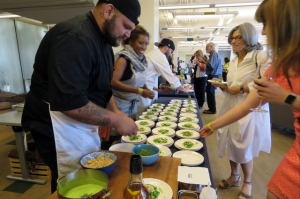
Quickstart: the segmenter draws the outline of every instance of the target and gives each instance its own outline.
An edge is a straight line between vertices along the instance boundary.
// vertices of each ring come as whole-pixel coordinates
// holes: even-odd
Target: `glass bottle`
[[[132,155],[130,161],[130,174],[129,181],[126,188],[124,189],[123,198],[124,199],[149,199],[149,194],[144,184],[143,185],[142,168],[142,160],[140,155]]]

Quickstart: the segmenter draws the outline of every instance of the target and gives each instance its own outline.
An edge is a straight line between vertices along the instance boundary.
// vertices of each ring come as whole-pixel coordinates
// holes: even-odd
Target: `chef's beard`
[[[115,36],[114,30],[116,29],[115,24],[116,21],[118,17],[116,16],[118,15],[114,15],[112,19],[110,20],[105,20],[104,25],[104,36],[107,43],[114,47],[115,47],[119,46],[121,41],[125,39],[127,38],[124,35],[120,36]]]

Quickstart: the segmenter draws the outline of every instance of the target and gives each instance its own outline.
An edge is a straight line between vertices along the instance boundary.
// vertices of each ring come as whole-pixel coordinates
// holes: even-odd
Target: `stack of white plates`
[[[198,118],[190,117],[180,117],[179,121],[181,122],[185,122],[198,123],[199,121],[199,119]]]
[[[181,111],[183,113],[197,113],[197,110],[194,108],[182,108]]]
[[[132,149],[133,149],[135,145],[130,143],[120,143],[112,145],[109,149],[109,151],[114,151],[125,152],[132,153]]]
[[[157,112],[146,111],[141,114],[143,115],[154,115],[156,116],[160,113]]]
[[[154,145],[162,145],[167,147],[171,147],[173,145],[174,141],[173,139],[167,136],[161,135],[152,135],[154,136],[150,136],[147,140],[147,143]]]
[[[190,117],[197,118],[197,115],[193,113],[180,113],[180,117]]]
[[[195,130],[196,131],[200,130],[200,126],[198,124],[189,122],[182,122],[178,124],[179,129],[184,129],[188,130],[187,129],[191,130]]]
[[[142,134],[149,135],[147,134],[151,133],[151,128],[144,126],[139,126],[139,128],[137,132],[138,134]]]
[[[200,154],[196,152],[192,151],[188,151],[184,150],[182,151],[178,151],[173,154],[173,157],[180,158],[181,158],[181,164],[187,166],[197,166],[203,163],[204,161],[204,157]]]
[[[121,138],[121,142],[124,143],[130,143],[136,145],[142,144],[146,142],[147,140],[147,136],[143,134],[138,134],[134,136],[122,136]]]
[[[203,146],[203,145],[200,141],[193,139],[180,139],[176,141],[174,145],[177,149],[182,150],[199,151]],[[189,143],[192,146],[188,146]]]
[[[140,127],[145,126],[151,128],[155,125],[155,122],[154,122],[150,120],[138,120],[134,122],[137,124],[135,125],[138,125]]]
[[[200,135],[197,131],[189,130],[179,130],[177,131],[176,132],[176,136],[179,138],[184,138],[193,139],[197,139],[201,136]]]
[[[156,121],[158,119],[157,116],[153,115],[142,115],[138,117],[142,120],[147,120]]]
[[[161,111],[160,116],[177,116],[177,113],[173,112],[162,112]]]
[[[158,122],[156,123],[156,127],[168,127],[174,129],[178,126],[177,125],[175,122],[169,122],[163,121],[165,122]]]
[[[160,154],[158,155],[162,156],[171,157],[172,156],[172,152],[171,151],[168,147],[161,145],[154,145],[157,146],[159,148],[160,152]]]
[[[177,122],[177,117],[169,116],[160,116],[159,118],[158,116],[158,121],[164,121],[173,122]]]
[[[167,127],[158,127],[153,129],[152,128],[152,133],[155,135],[163,135],[171,137],[174,137],[175,135],[175,130],[171,128]]]

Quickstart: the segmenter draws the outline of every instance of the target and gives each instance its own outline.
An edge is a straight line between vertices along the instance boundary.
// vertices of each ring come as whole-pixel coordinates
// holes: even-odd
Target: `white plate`
[[[178,123],[178,125],[179,129],[183,129],[187,130],[188,129],[197,131],[201,128],[200,127],[198,124],[189,122],[180,122],[182,123]],[[186,127],[183,125],[188,125],[186,124],[193,126],[191,127]]]
[[[162,112],[161,111],[160,116],[177,116],[177,113],[173,112]]]
[[[140,118],[139,119],[143,120],[147,120],[156,121],[157,120],[157,116],[153,115],[142,115],[138,117]]]
[[[156,127],[169,127],[173,129],[175,129],[177,126],[178,125],[174,122],[168,122],[164,121],[162,122],[158,122],[156,123]],[[171,124],[169,125],[163,125],[165,124]]]
[[[183,107],[186,108],[196,108],[196,104],[183,104]]]
[[[163,106],[151,105],[150,108],[153,109],[160,109],[160,110],[164,108]]]
[[[169,103],[170,104],[172,104],[181,105],[182,103],[181,99],[180,101],[174,101],[176,100],[172,101],[172,99]]]
[[[155,103],[151,105],[158,106],[163,106],[164,108],[165,104],[159,103]]]
[[[139,129],[137,133],[139,134],[143,134],[148,135],[150,132],[151,134],[151,128],[144,126],[139,126],[138,125]],[[141,129],[142,128],[144,129]]]
[[[181,103],[179,104],[170,103],[166,106],[169,107],[181,107]]]
[[[177,120],[177,117],[169,116],[160,116],[159,118],[158,116],[158,121],[164,121],[173,122],[177,122],[178,118]]]
[[[197,166],[203,163],[204,159],[204,157],[200,154],[197,152],[184,150],[182,151],[178,151],[173,154],[173,157],[180,158],[181,158],[181,164],[187,166]]]
[[[180,107],[178,106],[168,106],[163,110],[169,109],[178,110],[179,112]]]
[[[157,113],[161,112],[161,109],[154,109],[151,108],[147,109],[147,112],[153,112]]]
[[[191,113],[180,113],[180,117],[190,117],[197,118],[197,114]]]
[[[120,143],[112,145],[109,149],[109,151],[114,151],[125,152],[132,153],[132,150],[135,145],[130,143]]]
[[[193,139],[197,139],[201,136],[200,135],[197,131],[191,130],[178,130],[177,132],[176,130],[176,135],[178,138]],[[190,136],[185,134],[184,132],[188,132],[192,134]]]
[[[174,137],[175,135],[175,130],[171,128],[167,127],[158,127],[153,129],[152,128],[152,133],[155,135],[165,135],[170,137]],[[166,132],[162,132],[161,130],[167,130]]]
[[[146,111],[147,112],[143,112],[142,115],[153,115],[157,116],[159,113],[160,112],[156,112]]]
[[[183,113],[197,113],[197,110],[194,108],[182,108],[181,111]]]
[[[174,109],[166,108],[162,111],[167,112],[178,113],[179,111],[179,109]]]
[[[161,145],[154,145],[156,146],[160,149],[160,153],[159,156],[171,157],[172,156],[172,152],[171,151],[168,147]]]
[[[227,82],[222,82],[224,81],[220,82],[212,80],[206,80],[209,82],[213,84],[227,84]]]
[[[203,147],[203,145],[200,141],[193,139],[180,139],[176,141],[174,145],[177,148],[181,150],[185,150],[198,151]],[[186,142],[192,142],[193,144],[194,145],[190,148],[188,148],[183,145]]]
[[[166,183],[160,180],[152,178],[144,178],[143,180],[144,184],[149,184],[157,187],[158,190],[162,190],[159,195],[157,199],[172,199],[173,195],[173,193],[171,187]]]
[[[149,144],[156,145],[162,145],[168,147],[172,146],[174,142],[175,141],[171,138],[167,136],[161,135],[154,135],[149,137],[148,137],[147,141]],[[158,143],[154,141],[158,139],[166,139],[167,142],[165,143]]]
[[[193,99],[190,99],[192,100],[186,99],[182,101],[185,103],[187,102],[191,102],[195,103],[197,101]]]
[[[199,119],[198,118],[190,117],[180,117],[179,121],[181,122],[185,122],[198,123],[199,121]]]
[[[135,125],[142,126],[146,126],[150,128],[152,128],[155,124],[156,123],[150,120],[138,120],[134,122],[137,124]]]
[[[130,140],[130,136],[123,136],[121,137],[121,141],[123,141],[123,143],[131,143],[136,145],[137,144],[145,143],[147,139],[147,136],[143,134],[137,134],[136,136],[140,137],[136,140]]]

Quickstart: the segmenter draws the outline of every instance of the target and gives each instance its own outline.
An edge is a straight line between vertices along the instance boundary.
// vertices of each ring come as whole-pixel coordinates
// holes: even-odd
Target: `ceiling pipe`
[[[220,11],[218,10],[214,12],[180,12],[182,13],[176,12],[170,12],[174,15],[172,16],[187,16],[208,15],[234,15],[236,16],[240,13],[237,11]]]

